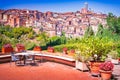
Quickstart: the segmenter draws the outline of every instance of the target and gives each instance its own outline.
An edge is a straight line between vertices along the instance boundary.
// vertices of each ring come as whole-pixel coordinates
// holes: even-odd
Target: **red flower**
[[[5,48],[12,47],[11,44],[5,44],[3,47]]]
[[[109,71],[113,70],[114,66],[114,64],[110,61],[106,61],[108,62],[105,62],[100,65],[100,69],[105,71]]]

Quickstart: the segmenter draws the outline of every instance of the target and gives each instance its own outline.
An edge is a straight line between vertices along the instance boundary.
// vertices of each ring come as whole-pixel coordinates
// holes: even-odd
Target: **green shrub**
[[[108,38],[104,38],[92,37],[88,37],[90,38],[85,38],[81,39],[81,41],[77,46],[77,48],[80,52],[82,54],[85,56],[89,55],[89,56],[93,57],[94,60],[101,60],[101,58],[107,56],[108,52],[110,52],[110,51],[115,49],[116,47],[115,43],[111,40]],[[97,59],[94,58],[94,55],[97,55]],[[84,55],[85,54],[87,55]]]
[[[28,41],[25,45],[26,50],[33,50],[34,46],[35,48],[35,43],[29,42]]]
[[[78,47],[75,45],[78,45],[78,43],[73,43],[75,44],[64,44],[56,46],[54,46],[55,51],[63,52],[62,51],[65,46],[68,50],[75,49]]]
[[[118,53],[118,57],[120,57],[120,41],[118,41],[117,44],[117,49],[116,49]]]

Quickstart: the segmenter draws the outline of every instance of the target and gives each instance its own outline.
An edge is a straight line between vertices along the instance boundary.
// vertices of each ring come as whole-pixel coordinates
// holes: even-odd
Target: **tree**
[[[102,37],[102,36],[104,29],[102,24],[99,24],[98,26],[98,30],[96,36]]]
[[[116,33],[120,34],[120,16],[119,18],[118,16],[117,20],[116,24],[117,22],[116,27]]]
[[[37,38],[36,36],[37,41],[40,41],[40,45],[46,45],[48,41],[48,34],[47,36],[46,32],[42,32],[41,34],[38,34]]]
[[[110,30],[114,33],[120,34],[120,17],[117,17],[115,16],[111,13],[109,13],[107,18],[107,22],[109,30]]]
[[[33,38],[34,32],[32,29],[33,28],[20,27],[18,28],[13,28],[12,33],[13,31],[14,38],[18,39],[23,35],[29,34],[28,35],[27,37],[31,38],[32,36]]]
[[[85,32],[85,36],[84,34],[85,37],[89,37],[94,35],[94,31],[93,31],[92,27],[89,26],[89,28],[88,26]]]

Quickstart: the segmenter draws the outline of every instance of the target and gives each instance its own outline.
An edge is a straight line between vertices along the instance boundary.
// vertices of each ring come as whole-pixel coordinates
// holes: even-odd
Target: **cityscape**
[[[10,1],[6,0],[1,0],[0,3],[0,80],[120,80],[120,12],[120,0],[114,0],[116,1],[110,0],[23,0],[14,0]]]
[[[36,33],[40,31],[38,30],[42,30],[48,33],[50,37],[55,36],[61,36],[63,30],[63,32],[65,32],[66,37],[79,37],[83,36],[87,27],[91,26],[96,34],[97,29],[99,24],[103,24],[101,25],[106,26],[106,22],[107,14],[99,13],[97,13],[93,11],[89,10],[89,5],[86,1],[83,5],[84,5],[84,7],[78,11],[74,12],[68,12],[60,13],[48,11],[44,13],[37,10],[18,9],[12,9],[4,10],[0,10],[0,23],[3,25],[10,25],[12,27],[18,27],[22,26],[29,27],[33,27],[33,28]]]

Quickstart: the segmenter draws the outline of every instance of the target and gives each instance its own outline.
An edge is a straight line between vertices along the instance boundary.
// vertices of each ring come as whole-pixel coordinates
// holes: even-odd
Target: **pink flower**
[[[5,44],[3,47],[5,48],[12,47],[11,44]]]
[[[114,64],[110,61],[106,61],[108,62],[105,62],[100,65],[100,69],[105,71],[109,71],[113,70],[114,66]]]

